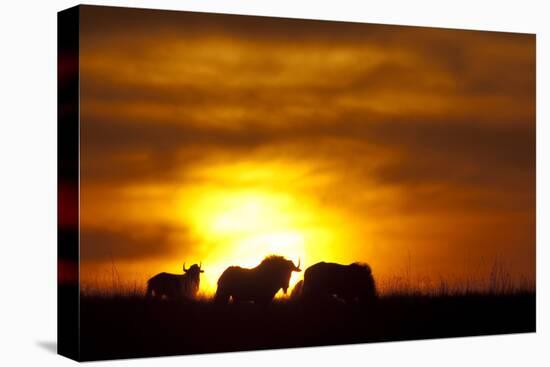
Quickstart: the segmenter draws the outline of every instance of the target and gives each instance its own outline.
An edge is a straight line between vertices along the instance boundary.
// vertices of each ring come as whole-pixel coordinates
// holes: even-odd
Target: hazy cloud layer
[[[85,262],[110,262],[116,260],[128,261],[145,258],[156,258],[168,255],[174,256],[174,255],[182,252],[187,253],[193,253],[195,245],[194,241],[188,237],[187,233],[180,228],[173,228],[166,226],[157,227],[142,229],[129,228],[125,229],[91,228],[84,229],[81,233],[81,260]]]

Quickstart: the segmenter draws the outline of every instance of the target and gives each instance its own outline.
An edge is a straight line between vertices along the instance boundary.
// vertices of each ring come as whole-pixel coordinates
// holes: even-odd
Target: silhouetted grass
[[[80,317],[81,343],[81,359],[88,360],[250,350],[435,338],[531,332],[535,332],[535,283],[526,279],[513,279],[500,262],[496,261],[487,275],[433,280],[417,277],[408,270],[404,276],[390,278],[379,281],[380,295],[376,303],[364,306],[356,303],[347,304],[336,299],[322,304],[305,303],[298,299],[276,298],[267,309],[250,303],[222,305],[214,304],[211,296],[202,293],[193,301],[146,300],[143,296],[143,287],[136,283],[122,284],[115,269],[110,281],[112,288],[81,288]]]
[[[534,293],[536,288],[535,281],[523,276],[512,275],[503,261],[497,257],[489,268],[468,269],[468,275],[449,275],[441,276],[435,279],[425,276],[416,274],[412,271],[411,258],[409,253],[407,265],[400,274],[380,279],[375,275],[378,292],[382,297],[391,296],[442,296],[453,295],[457,296],[470,295],[508,295]],[[123,281],[119,276],[116,264],[112,262],[110,271],[97,278],[91,284],[81,285],[80,291],[83,296],[109,298],[140,296],[144,295],[145,287],[145,281],[138,283],[134,281]],[[213,296],[201,289],[198,297],[204,301]]]

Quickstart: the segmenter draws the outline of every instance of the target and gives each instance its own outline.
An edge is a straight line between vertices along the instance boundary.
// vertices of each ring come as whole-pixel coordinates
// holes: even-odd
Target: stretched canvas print
[[[58,14],[59,183],[58,248],[59,353],[77,360],[95,360],[512,333],[535,332],[535,130],[535,35],[388,25],[91,6],[77,6]]]

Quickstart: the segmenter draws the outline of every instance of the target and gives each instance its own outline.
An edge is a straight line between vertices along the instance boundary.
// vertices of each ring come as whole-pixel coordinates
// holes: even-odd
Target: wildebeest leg
[[[332,294],[328,293],[320,292],[316,292],[318,293],[312,293],[308,294],[308,296],[304,298],[304,304],[306,304],[310,307],[313,307],[321,305],[327,305],[331,304],[335,302],[335,298]]]
[[[257,303],[260,309],[263,310],[267,310],[271,304],[272,303],[268,300],[263,299],[258,301],[257,302]]]
[[[371,294],[366,294],[364,295],[360,295],[359,298],[359,303],[363,306],[370,308],[374,308],[373,307],[376,303],[376,297]]]
[[[263,297],[257,297],[254,301],[254,303],[263,309],[267,309],[269,305],[273,299],[273,297],[265,296],[261,296]]]
[[[229,300],[230,295],[218,289],[216,293],[214,298],[214,302],[218,304],[226,304],[230,301]]]
[[[153,298],[153,289],[149,284],[148,287],[147,286],[145,297],[149,299]]]
[[[355,302],[356,298],[354,295],[352,295],[346,294],[341,297],[344,301],[347,304],[351,304]]]

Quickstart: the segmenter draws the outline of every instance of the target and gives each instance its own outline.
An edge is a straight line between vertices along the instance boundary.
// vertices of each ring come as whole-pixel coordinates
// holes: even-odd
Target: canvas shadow
[[[57,354],[57,342],[55,341],[37,341],[36,344],[37,345],[47,351],[52,353]]]

